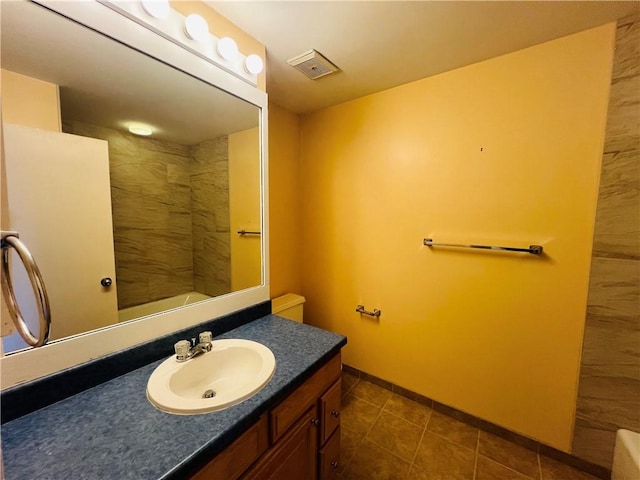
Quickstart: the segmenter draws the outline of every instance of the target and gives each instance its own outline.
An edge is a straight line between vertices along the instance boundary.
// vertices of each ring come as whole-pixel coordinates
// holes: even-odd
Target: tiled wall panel
[[[573,445],[573,452],[576,456],[611,469],[616,429],[623,428],[640,431],[640,14],[618,21],[610,101],[595,229],[588,304]]]
[[[141,137],[102,127],[69,121],[64,123],[64,132],[107,140],[109,144],[110,172],[118,297],[118,308],[123,308],[146,303],[196,290],[207,295],[217,295],[228,292],[230,287],[230,265],[227,137],[223,137],[190,146]]]
[[[228,137],[224,136],[213,140],[203,142],[191,148],[193,161],[191,172],[193,229],[193,261],[195,290],[206,295],[215,296],[231,292],[230,233],[228,145]]]

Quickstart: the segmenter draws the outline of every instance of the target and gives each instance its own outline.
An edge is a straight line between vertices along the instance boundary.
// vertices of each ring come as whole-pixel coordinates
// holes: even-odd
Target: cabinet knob
[[[106,277],[102,279],[101,280],[100,282],[103,287],[110,287],[112,284],[113,283],[111,278],[107,277]]]
[[[320,424],[320,420],[319,418],[315,418],[311,420],[311,423],[316,427],[318,427]]]
[[[330,464],[333,469],[337,469],[339,465],[339,462],[335,460],[330,463]]]
[[[338,418],[340,414],[340,412],[336,410],[332,410],[331,413],[331,414],[334,418]]]

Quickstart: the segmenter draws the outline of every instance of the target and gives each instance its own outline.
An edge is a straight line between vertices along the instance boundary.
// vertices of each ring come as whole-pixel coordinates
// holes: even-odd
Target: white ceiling
[[[524,48],[610,22],[640,8],[640,2],[634,1],[266,1],[230,1],[208,0],[208,4],[267,47],[267,90],[272,101],[296,113],[308,112]],[[286,60],[311,49],[316,49],[341,68],[341,72],[311,81],[287,64]]]

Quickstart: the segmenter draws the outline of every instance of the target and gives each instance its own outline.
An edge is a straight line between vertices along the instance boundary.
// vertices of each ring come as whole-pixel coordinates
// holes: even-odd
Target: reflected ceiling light
[[[205,19],[199,15],[195,14],[191,14],[185,18],[185,23],[184,30],[187,37],[191,39],[195,40],[199,42],[206,42],[209,38],[209,28],[207,23]]]
[[[236,59],[238,54],[238,47],[235,41],[228,37],[223,37],[218,41],[217,46],[217,52],[219,56],[228,61],[232,61]]]
[[[263,61],[260,56],[254,54],[250,54],[245,60],[245,70],[249,73],[256,75],[262,72],[264,67]]]
[[[153,131],[150,127],[138,125],[132,125],[128,127],[129,132],[136,135],[143,136],[148,136],[152,135]]]
[[[164,19],[168,17],[170,10],[169,0],[142,0],[141,2],[144,10],[147,14],[155,18]]]

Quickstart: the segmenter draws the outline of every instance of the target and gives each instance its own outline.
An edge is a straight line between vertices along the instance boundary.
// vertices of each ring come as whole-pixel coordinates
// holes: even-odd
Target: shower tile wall
[[[581,458],[606,467],[611,468],[616,429],[623,428],[640,431],[640,186],[640,14],[618,21],[613,72],[595,230],[585,331],[573,445],[573,453]]]
[[[213,140],[206,141],[192,147],[191,156],[193,160],[190,175],[192,191],[193,253],[194,263],[194,285],[196,291],[212,296],[231,292],[229,189],[228,137],[224,136]]]
[[[211,196],[222,202],[222,206],[217,206],[216,219],[228,217],[228,194],[213,194],[220,183],[228,190],[226,177],[215,181],[213,185],[206,186],[212,174],[228,171],[226,154],[219,151],[226,146],[226,137],[221,143],[222,147],[216,147],[216,140],[192,147],[164,141],[139,137],[107,128],[70,121],[64,121],[63,132],[107,140],[109,144],[110,169],[118,303],[120,309],[196,290],[201,281],[196,281],[196,277],[203,277],[202,268],[193,265],[204,258],[203,249],[211,246],[213,242],[201,234],[202,230],[217,230],[215,226],[205,227],[202,211],[210,207]],[[219,241],[216,245],[222,252],[216,253],[217,257],[229,258],[229,248]],[[208,153],[216,159],[208,172],[204,166]],[[214,289],[208,288],[200,293],[215,294]],[[222,279],[223,291],[231,281]],[[216,272],[225,271],[223,266],[212,269]],[[216,273],[215,278],[219,280],[224,276]],[[228,233],[228,218],[225,227]]]

